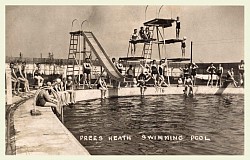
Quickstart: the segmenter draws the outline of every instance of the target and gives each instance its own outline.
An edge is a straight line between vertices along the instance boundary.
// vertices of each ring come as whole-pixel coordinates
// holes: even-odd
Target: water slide
[[[123,81],[124,77],[122,75],[117,69],[114,65],[111,60],[108,56],[105,51],[92,32],[85,32],[87,31],[83,32],[83,35],[91,49],[99,60],[101,64],[105,69],[105,70],[111,78],[116,80],[119,81]]]

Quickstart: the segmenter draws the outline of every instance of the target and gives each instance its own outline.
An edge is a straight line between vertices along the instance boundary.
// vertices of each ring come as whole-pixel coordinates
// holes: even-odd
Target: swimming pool
[[[229,154],[240,155],[244,154],[244,95],[224,95],[220,96],[210,95],[197,95],[192,98],[186,98],[182,95],[166,95],[164,96],[157,96],[110,98],[103,100],[98,99],[80,102],[70,107],[65,107],[64,116],[65,125],[86,149],[93,155],[145,155],[149,154],[154,155],[227,155]]]

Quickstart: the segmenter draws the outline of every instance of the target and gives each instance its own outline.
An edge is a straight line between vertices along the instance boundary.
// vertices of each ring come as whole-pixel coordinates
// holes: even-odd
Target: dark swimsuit
[[[45,105],[46,101],[43,94],[41,95],[42,92],[40,92],[37,97],[36,104],[38,106],[44,106]]]
[[[184,78],[187,78],[189,74],[189,69],[187,68],[183,68]]]
[[[222,69],[218,69],[217,71],[217,75],[220,76],[222,75]]]
[[[162,75],[163,75],[163,69],[160,65],[159,67],[159,74]]]
[[[215,67],[211,68],[213,67],[209,67],[210,76],[211,74],[212,76],[215,72],[216,67],[215,69]]]
[[[197,72],[197,69],[196,68],[192,68],[191,70],[191,74],[192,76],[196,76]]]
[[[91,69],[87,68],[86,69],[84,64],[84,72],[82,73],[90,74],[91,73]],[[86,67],[90,67],[90,64],[89,63],[85,63],[86,65]]]
[[[158,72],[156,66],[152,66],[151,68],[152,72],[152,74],[158,74]]]

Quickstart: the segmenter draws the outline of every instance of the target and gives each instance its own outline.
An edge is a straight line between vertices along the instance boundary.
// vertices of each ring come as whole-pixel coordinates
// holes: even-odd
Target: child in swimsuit
[[[179,17],[177,17],[176,24],[176,39],[180,38],[179,37],[180,31],[180,24]]]
[[[240,63],[238,66],[240,79],[239,86],[243,85],[244,83],[244,62],[242,59]]]
[[[83,86],[85,86],[85,83],[88,84],[90,90],[92,88],[91,85],[91,69],[92,67],[90,63],[90,59],[88,58],[86,58],[85,61],[85,63],[83,63],[83,74],[84,76],[83,83],[84,81]],[[88,79],[88,83],[87,81]]]
[[[156,88],[157,84],[157,77],[159,73],[157,67],[156,60],[153,60],[152,64],[151,65],[151,73],[152,77],[154,80],[154,85]]]

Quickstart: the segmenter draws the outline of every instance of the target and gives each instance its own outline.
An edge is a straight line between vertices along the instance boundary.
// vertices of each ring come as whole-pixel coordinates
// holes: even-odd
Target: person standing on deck
[[[197,70],[199,67],[194,63],[193,62],[190,66],[190,69],[191,73],[190,73],[192,81],[193,81],[193,86],[195,86],[196,82],[196,78]]]
[[[219,87],[223,86],[222,85],[222,78],[223,72],[223,68],[220,63],[219,65],[216,72],[217,76],[216,86],[217,88],[219,82]]]
[[[186,63],[184,68],[180,68],[181,71],[183,71],[183,78],[184,78],[183,82],[184,86],[189,75],[189,68],[187,64]]]
[[[139,38],[137,33],[137,29],[134,29],[134,31],[132,35],[131,34],[130,43],[132,44],[131,47],[131,55],[134,56],[136,51],[136,45],[137,41]]]
[[[179,17],[177,17],[176,24],[176,39],[179,39],[180,29],[180,24]]]
[[[159,65],[158,66],[158,70],[159,74],[158,79],[158,86],[161,87],[164,83],[164,86],[168,86],[167,85],[165,81],[164,73],[165,67],[165,60],[163,60],[165,59],[161,60]]]
[[[157,84],[157,77],[159,73],[158,70],[156,62],[156,60],[153,60],[151,66],[151,74],[154,81],[154,85],[156,88]]]
[[[120,58],[116,64],[116,67],[121,74],[122,74],[123,68],[123,63],[122,65]],[[120,83],[122,82],[118,82],[118,88],[120,88]]]
[[[244,62],[242,59],[239,65],[238,64],[239,76],[240,76],[239,87],[242,85],[244,85]]]
[[[183,39],[181,43],[182,57],[182,58],[185,57],[185,53],[186,43],[186,37],[183,37]]]
[[[86,58],[84,63],[83,64],[83,73],[84,77],[83,82],[83,86],[85,86],[85,83],[89,83],[88,84],[90,90],[92,88],[91,85],[91,71],[92,67],[90,61],[90,59],[88,58]],[[88,80],[88,82],[86,81]]]
[[[208,67],[206,71],[209,73],[207,85],[208,87],[209,83],[211,83],[211,87],[213,87],[213,76],[216,72],[215,73],[216,69],[213,64],[212,62],[209,67]]]

